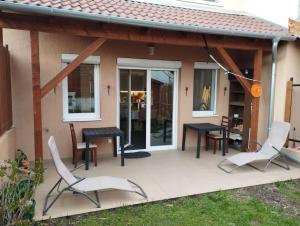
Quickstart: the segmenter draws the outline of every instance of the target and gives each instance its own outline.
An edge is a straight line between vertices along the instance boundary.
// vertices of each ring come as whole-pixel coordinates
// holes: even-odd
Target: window
[[[83,121],[100,120],[99,85],[99,71],[100,57],[89,57],[72,72],[68,77],[63,80],[63,115],[64,121]],[[72,61],[77,57],[77,55],[67,54],[63,54],[62,59],[63,63],[63,67],[65,67]]]
[[[212,116],[216,115],[216,109],[217,87],[217,71],[218,67],[216,64],[208,63],[195,63],[194,76],[193,102],[193,110],[192,117],[203,117]]]

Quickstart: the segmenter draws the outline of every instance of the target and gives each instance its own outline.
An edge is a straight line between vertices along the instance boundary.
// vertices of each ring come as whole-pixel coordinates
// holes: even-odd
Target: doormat
[[[137,151],[139,152],[126,153],[125,152],[124,157],[129,159],[142,158],[150,157],[152,155],[148,152],[144,151]]]

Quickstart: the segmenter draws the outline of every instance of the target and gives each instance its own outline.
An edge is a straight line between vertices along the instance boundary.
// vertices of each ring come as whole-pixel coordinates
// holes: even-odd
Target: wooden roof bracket
[[[226,50],[222,47],[218,47],[216,48],[217,52],[222,59],[233,73],[237,74],[242,75],[242,73],[239,68],[231,57]],[[238,76],[236,76],[233,74],[240,83],[247,93],[251,96],[252,96],[251,91],[251,83],[248,81]]]
[[[98,49],[107,39],[102,38],[98,38],[89,45],[80,53],[78,57],[77,57],[69,64],[63,69],[53,78],[45,85],[41,88],[41,97],[43,97],[46,95],[53,89],[65,78],[73,72],[81,63]]]

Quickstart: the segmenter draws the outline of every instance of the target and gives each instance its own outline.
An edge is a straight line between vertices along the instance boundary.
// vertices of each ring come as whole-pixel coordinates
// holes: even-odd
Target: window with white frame
[[[85,121],[100,120],[100,104],[99,73],[100,57],[94,56],[89,57],[74,70],[68,77],[63,80],[63,117],[64,121]],[[65,67],[79,55],[69,54],[63,54],[62,59],[63,67]]]
[[[192,117],[207,117],[216,115],[217,90],[217,79],[218,65],[211,63],[195,63],[194,70],[194,76],[193,99],[193,108]]]

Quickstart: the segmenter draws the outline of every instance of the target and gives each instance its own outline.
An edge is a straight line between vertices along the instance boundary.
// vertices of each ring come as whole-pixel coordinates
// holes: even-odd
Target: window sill
[[[192,118],[206,118],[215,117],[219,117],[219,115],[215,114],[217,115],[210,115],[196,116],[192,116]]]
[[[100,121],[103,119],[99,118],[85,118],[79,119],[70,118],[66,119],[63,119],[63,122],[85,122],[96,121]]]
[[[193,118],[203,118],[214,117],[218,117],[219,115],[214,113],[206,112],[193,112],[192,115]]]

